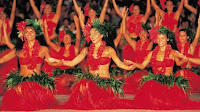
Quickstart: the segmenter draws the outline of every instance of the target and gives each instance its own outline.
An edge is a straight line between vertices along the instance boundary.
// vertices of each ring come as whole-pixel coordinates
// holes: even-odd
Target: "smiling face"
[[[162,34],[158,34],[157,39],[157,44],[161,47],[167,45],[167,43],[168,39],[166,35]]]
[[[36,36],[36,33],[33,27],[29,26],[28,26],[25,28],[24,35],[27,40],[27,41],[31,41],[35,40]]]
[[[139,34],[139,37],[141,41],[146,41],[148,37],[148,32],[145,30],[141,30]]]
[[[46,4],[44,8],[43,14],[44,13],[45,15],[49,15],[52,11],[52,8],[50,4]]]
[[[134,5],[133,8],[133,15],[137,16],[138,15],[140,14],[140,7],[138,5]]]
[[[101,33],[100,34],[96,28],[92,28],[90,31],[90,38],[92,42],[93,44],[94,42],[94,44],[102,41],[103,35]]]
[[[188,38],[190,37],[186,35],[188,34],[184,31],[180,31],[179,34],[179,39],[180,43],[186,43]]]
[[[166,3],[166,7],[167,11],[168,11],[172,12],[174,7],[173,2],[171,1],[167,1]]]

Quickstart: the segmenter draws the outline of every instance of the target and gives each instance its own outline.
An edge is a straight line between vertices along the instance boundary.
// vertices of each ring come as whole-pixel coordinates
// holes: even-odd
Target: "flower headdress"
[[[166,37],[170,40],[169,41],[173,43],[174,42],[174,38],[175,34],[165,27],[163,26],[157,26],[153,27],[150,31],[149,29],[150,39],[155,43],[157,43],[157,35],[159,34],[163,34],[168,36]]]
[[[76,37],[75,39],[76,35],[74,34],[73,33],[71,30],[65,30],[67,31],[62,30],[59,35],[59,37],[58,37],[60,42],[62,42],[64,38],[65,33],[66,34],[69,34],[72,40],[72,42],[75,42]]]
[[[198,1],[198,5],[200,6],[200,0]]]
[[[91,3],[87,3],[85,7],[84,8],[84,15],[87,16],[89,15],[89,8],[90,8],[96,11],[97,16],[99,16],[101,12],[101,11],[98,6]]]
[[[27,25],[32,25],[35,30],[36,34],[36,36],[44,35],[43,34],[42,28],[39,22],[37,21],[39,20],[33,19],[28,19],[25,21],[21,21],[21,22],[16,24],[17,28],[19,31],[16,33],[18,33],[18,37],[21,38],[22,41],[26,40],[25,39],[24,35],[24,31]]]
[[[129,8],[130,13],[133,13],[133,8],[134,4],[133,2]]]
[[[108,37],[108,35],[109,31],[113,31],[115,28],[111,23],[107,23],[105,22],[102,24],[99,19],[95,19],[97,20],[93,20],[93,27],[97,29],[98,31],[99,32],[105,36],[103,37]]]

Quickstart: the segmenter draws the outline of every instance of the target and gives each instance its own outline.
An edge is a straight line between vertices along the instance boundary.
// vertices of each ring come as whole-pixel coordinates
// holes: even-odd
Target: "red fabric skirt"
[[[199,93],[200,91],[200,76],[197,74],[196,74],[189,70],[185,69],[186,70],[180,70],[176,72],[176,76],[180,75],[188,79],[189,81],[189,83],[191,87],[191,92],[194,93]]]
[[[12,72],[16,72],[18,69],[17,57],[15,57],[9,61],[2,64],[0,64],[0,95],[3,95],[5,88],[4,89],[3,85],[5,82],[6,77],[7,79],[7,74],[11,72],[12,70]],[[11,49],[7,50],[0,54],[0,58],[9,53],[11,50],[9,50]]]
[[[146,70],[140,70],[135,73],[126,78],[125,77],[125,82],[123,88],[124,93],[129,94],[136,94],[139,89],[141,79],[143,75],[148,75],[148,71]]]
[[[12,111],[33,111],[43,109],[47,109],[56,108],[56,105],[57,107],[59,103],[58,102],[55,98],[50,90],[46,88],[44,88],[39,84],[36,82],[26,81],[16,86],[16,87],[14,90],[13,88],[8,90],[7,91],[4,95],[3,98],[1,105],[1,110]]]
[[[185,92],[180,88],[174,84],[174,86],[172,87],[168,87],[167,85],[163,85],[158,82],[151,80],[152,81],[148,81],[142,85],[142,86],[134,98],[133,103],[134,108],[139,109],[145,109],[164,110],[170,110],[179,109],[183,110],[190,109],[200,109],[200,102],[194,101],[189,100],[187,93]]]
[[[86,79],[82,79],[74,86],[71,94],[69,100],[60,108],[65,109],[79,109],[83,110],[100,109],[112,109],[127,108],[131,108],[130,102],[130,100],[123,99],[119,99],[112,91],[112,89],[108,87],[107,89],[103,88],[100,88],[94,81]]]

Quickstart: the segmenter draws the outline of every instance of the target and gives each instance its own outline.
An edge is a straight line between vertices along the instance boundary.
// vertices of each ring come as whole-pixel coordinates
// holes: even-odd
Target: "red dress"
[[[124,93],[129,94],[134,94],[138,91],[140,83],[141,77],[144,75],[148,75],[148,74],[147,70],[141,70],[139,71],[138,71],[125,79],[125,82],[123,88]],[[142,63],[150,51],[151,50],[146,50],[150,42],[148,39],[143,45],[141,50],[140,48],[141,44],[141,40],[139,40],[136,45],[136,49],[134,53],[134,57],[133,61],[137,63]],[[126,54],[129,54],[130,56],[130,50],[129,52],[129,53]]]
[[[174,27],[174,25],[178,25],[178,21],[174,19],[174,12],[173,12],[169,14],[166,12],[164,16],[164,19],[162,21],[162,25],[165,26],[172,31],[173,31]]]
[[[47,27],[49,37],[50,35],[51,37],[53,33],[53,29],[57,27],[57,24],[54,22],[52,20],[55,14],[54,13],[50,13],[49,16],[43,15],[42,14],[42,18],[43,22],[44,20],[48,20],[46,21],[47,23]]]
[[[71,87],[75,80],[75,76],[72,74],[63,74],[61,75],[60,73],[60,76],[56,77],[55,78],[56,91],[53,92],[56,94],[70,94],[71,92]],[[63,56],[65,51],[65,48],[63,47],[61,47],[59,52],[57,52],[51,48],[49,51],[50,51],[50,56],[57,59],[62,59],[71,61],[72,60],[76,57],[75,53],[75,49],[74,45],[71,45],[69,48],[69,56],[67,57]],[[46,61],[42,68],[42,70],[43,70],[49,74],[49,76],[52,76],[52,73],[55,68],[59,68],[63,70],[65,69],[69,69],[71,67],[67,66],[53,66],[49,65]]]
[[[194,73],[191,71],[187,69],[183,70],[177,71],[176,75],[182,75],[188,79],[189,81],[189,83],[191,87],[191,92],[194,93],[199,93],[200,91],[200,82],[199,84],[200,80],[200,76],[199,75]],[[187,56],[188,57],[192,57],[192,55],[188,54],[188,51],[190,46],[190,42],[186,42],[188,43],[185,43],[184,50],[183,54]],[[181,51],[181,45],[179,42],[177,46],[179,51],[180,53]],[[181,65],[181,68],[185,68],[187,64],[188,63],[185,63]]]
[[[0,72],[1,70],[0,75],[0,95],[3,95],[5,89],[3,85],[4,84],[7,77],[7,74],[11,72],[11,71],[14,72],[18,70],[17,57],[15,57],[9,61],[2,64],[0,64]],[[12,50],[9,49],[5,51],[0,54],[0,58],[4,56],[10,52]]]
[[[140,109],[146,109],[161,110],[165,110],[184,109],[182,110],[189,109],[200,109],[200,103],[195,101],[190,101],[186,92],[185,92],[179,87],[175,84],[174,85],[169,87],[153,80],[151,80],[146,82],[145,82],[137,93],[133,100],[133,108]],[[163,61],[157,61],[156,58],[158,49],[159,46],[153,51],[151,61],[151,65],[153,69],[154,74],[161,74],[165,73],[166,69],[166,67],[171,67],[174,65],[174,61],[171,59],[169,59],[169,55],[171,51],[171,46],[167,48],[166,49],[164,59]]]

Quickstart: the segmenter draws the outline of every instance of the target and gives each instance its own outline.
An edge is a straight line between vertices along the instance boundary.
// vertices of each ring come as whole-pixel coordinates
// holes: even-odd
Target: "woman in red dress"
[[[57,45],[50,40],[47,31],[47,26],[45,22],[45,39],[47,43],[50,47],[49,52],[50,50],[50,56],[57,59],[72,60],[76,57],[79,52],[80,46],[80,30],[79,21],[77,16],[74,16],[74,20],[76,25],[76,37],[75,46],[71,44],[73,40],[73,37],[74,35],[64,31],[64,30],[60,32],[59,39],[62,44],[64,44],[64,46]],[[55,93],[60,94],[67,94],[71,93],[71,89],[70,84],[71,86],[74,81],[75,77],[73,74],[55,74],[61,76],[56,77],[55,82],[56,86],[56,90]],[[42,69],[50,75],[48,76],[52,76],[53,71],[55,68],[59,68],[62,70],[71,68],[68,66],[52,66],[47,63],[47,62],[43,65]]]
[[[163,9],[162,9],[156,4],[155,0],[151,0],[152,4],[152,5],[156,11],[157,12],[158,12],[162,20],[162,25],[166,27],[171,30],[171,31],[175,33],[177,30],[178,21],[183,8],[183,6],[184,0],[181,0],[181,1],[176,12],[173,12],[174,6],[174,5],[172,0],[160,0],[161,5]],[[164,11],[165,7],[167,10],[167,12]]]
[[[33,10],[38,20],[40,20],[40,24],[43,24],[44,20],[48,21],[47,22],[48,27],[47,30],[48,28],[48,33],[51,40],[57,37],[56,29],[58,21],[59,21],[61,13],[61,7],[63,0],[59,0],[57,5],[56,12],[56,13],[53,12],[52,9],[53,11],[51,4],[53,3],[42,3],[40,9],[41,7],[40,12],[35,5],[35,4],[34,0],[29,0],[32,8],[33,8]]]
[[[187,40],[190,38],[188,34],[189,33],[187,29],[181,29],[179,32],[179,40],[177,45],[179,52],[188,57],[193,57],[195,50],[196,47],[198,43],[200,30],[200,25],[199,27],[200,21],[200,17],[198,21],[198,26],[195,37],[192,43],[189,43],[191,42]],[[185,62],[187,63],[183,63],[181,66],[182,69],[186,68],[185,70],[181,70],[177,72],[177,75],[180,75],[186,77],[189,81],[191,88],[191,92],[199,93],[200,91],[200,83],[199,85],[200,80],[200,76],[196,74],[189,70],[190,69],[192,68],[192,63],[190,62]]]
[[[17,42],[16,48],[6,55],[4,57],[0,58],[0,62],[1,64],[10,60],[16,56],[19,57],[20,71],[18,71],[14,73],[10,73],[5,83],[7,90],[4,95],[3,98],[0,109],[2,110],[17,111],[31,111],[43,109],[52,108],[58,105],[57,101],[50,90],[54,88],[54,80],[45,73],[41,71],[41,68],[43,61],[44,58],[47,58],[47,61],[55,65],[60,65],[61,61],[51,58],[49,54],[48,48],[44,46],[41,46],[39,42],[36,38],[36,36],[38,37],[42,35],[42,31],[40,27],[39,22],[36,20],[26,20],[28,21],[23,21],[17,24],[19,32],[19,36],[25,40],[27,41],[18,44]]]
[[[166,36],[168,35],[169,37],[169,30],[165,30],[167,29],[163,27],[159,28],[158,26],[159,29],[154,31],[155,36],[157,36],[156,40],[157,44],[158,44],[154,50],[150,52],[145,60],[141,64],[129,61],[125,61],[130,64],[134,64],[137,68],[142,69],[144,69],[150,62],[154,73],[143,77],[142,80],[142,84],[140,89],[137,93],[133,100],[133,104],[134,108],[143,109],[151,109],[162,110],[181,109],[200,109],[200,103],[198,102],[189,100],[188,96],[187,91],[186,91],[189,86],[189,85],[186,79],[182,77],[176,77],[173,73],[173,69],[174,63],[175,61],[177,65],[181,65],[181,61],[178,59],[181,57],[178,52],[172,49],[171,45],[167,44],[167,42],[171,40]],[[186,85],[181,85],[181,84],[185,84]]]
[[[89,74],[82,75],[81,77],[83,77],[79,82],[74,85],[72,92],[69,99],[64,105],[62,108],[83,109],[105,109],[120,108],[124,107],[125,109],[127,105],[125,101],[120,101],[120,99],[113,94],[118,94],[112,91],[112,89],[115,91],[114,86],[111,85],[116,84],[116,82],[121,82],[116,79],[111,78],[109,71],[109,67],[110,65],[111,59],[115,62],[117,66],[123,69],[130,70],[134,69],[133,68],[132,66],[128,66],[123,63],[117,56],[116,52],[115,51],[112,47],[106,45],[106,42],[102,40],[104,36],[104,38],[109,38],[109,36],[108,32],[105,27],[101,24],[100,20],[95,20],[97,21],[93,23],[94,27],[95,28],[91,28],[90,33],[90,38],[92,42],[89,47],[85,47],[80,53],[80,54],[71,61],[63,61],[63,65],[69,66],[73,67],[79,63],[87,56],[87,62],[89,66]],[[120,83],[117,88],[122,86]],[[104,87],[101,87],[103,83]],[[114,88],[111,89],[113,86]]]
[[[12,10],[10,16],[10,18],[7,18],[7,15],[5,9],[2,7],[0,7],[0,46],[1,48],[5,48],[6,49],[1,49],[0,54],[0,58],[4,56],[10,52],[10,51],[16,46],[12,44],[10,39],[10,35],[12,31],[13,24],[15,16],[16,2],[16,0],[13,0]],[[18,68],[17,63],[17,59],[16,57],[11,60],[5,63],[0,65],[0,72],[1,70],[0,77],[0,95],[3,95],[5,87],[4,89],[3,85],[4,83],[8,73],[10,73],[10,71],[16,71]]]
[[[141,28],[139,35],[140,40],[136,41],[131,39],[129,35],[125,32],[125,26],[127,11],[126,12],[122,12],[123,19],[122,21],[123,35],[131,47],[133,48],[134,52],[134,58],[131,60],[137,63],[142,63],[148,54],[151,50],[153,45],[153,42],[149,39],[148,38],[149,34],[148,33],[148,29],[144,29],[141,25],[140,30]],[[128,77],[126,77],[124,86],[123,87],[124,93],[131,94],[136,93],[138,88],[140,84],[140,80],[143,75],[147,75],[149,73],[145,70],[140,70]],[[128,52],[128,55],[130,55],[130,52]]]

